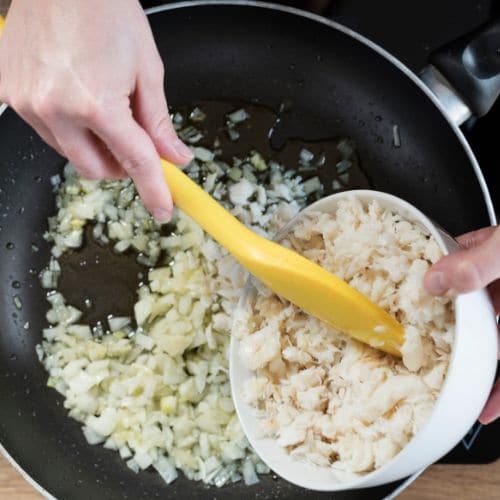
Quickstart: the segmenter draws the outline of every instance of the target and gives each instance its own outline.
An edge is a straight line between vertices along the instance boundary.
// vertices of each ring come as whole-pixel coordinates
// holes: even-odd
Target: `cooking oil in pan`
[[[184,117],[183,126],[191,124],[201,133],[194,145],[219,150],[222,161],[230,162],[234,156],[241,157],[255,150],[268,160],[275,161],[295,170],[306,180],[317,177],[325,189],[325,193],[355,188],[366,188],[371,185],[360,165],[354,144],[346,138],[333,138],[307,141],[289,136],[288,116],[292,109],[291,103],[282,103],[276,111],[262,105],[213,101],[205,101],[189,107],[179,108],[179,113]],[[109,314],[133,317],[133,306],[137,299],[136,290],[147,274],[148,269],[137,262],[138,255],[131,251],[118,255],[108,247],[102,247],[93,241],[90,226],[85,233],[84,244],[80,250],[65,253],[59,260],[62,269],[58,288],[69,303],[82,311],[82,321],[94,326],[100,332]],[[249,117],[236,124],[230,124],[229,115],[242,108]],[[229,133],[231,127],[237,130],[237,135]]]

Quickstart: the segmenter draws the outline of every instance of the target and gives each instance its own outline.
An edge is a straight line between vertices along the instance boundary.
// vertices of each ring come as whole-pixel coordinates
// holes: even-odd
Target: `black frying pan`
[[[314,139],[346,135],[356,140],[363,170],[374,188],[406,198],[454,234],[494,223],[492,203],[478,165],[458,128],[452,124],[420,82],[396,60],[353,32],[328,21],[292,10],[264,5],[212,5],[208,2],[189,2],[153,11],[149,18],[162,56],[167,60],[169,101],[174,107],[208,99],[257,102],[275,109],[284,101],[291,106],[281,122],[281,136]],[[48,216],[55,211],[49,177],[60,171],[65,161],[48,148],[11,109],[3,109],[0,121],[0,285],[0,442],[15,462],[44,490],[61,499],[194,498],[278,498],[318,498],[318,493],[306,492],[269,476],[250,489],[239,483],[219,490],[182,479],[167,487],[155,473],[144,472],[137,475],[126,468],[116,453],[85,443],[79,424],[67,417],[61,397],[46,387],[47,375],[35,356],[47,305],[33,270],[39,270],[48,262],[49,250],[42,238]],[[476,34],[472,45],[467,38],[442,52],[435,61],[449,78],[459,83],[461,93],[473,110],[482,114],[498,94],[498,37],[493,30]],[[393,490],[393,486],[333,495],[337,498],[378,498]],[[401,146],[395,148],[391,137],[394,123],[400,128]],[[14,306],[13,296],[17,294],[24,305],[20,311]],[[102,276],[95,275],[96,289],[104,287]],[[476,57],[487,55],[489,50],[495,50],[492,59]],[[119,279],[109,271],[105,280]],[[464,73],[463,61],[470,65]],[[11,287],[18,280],[20,288]]]

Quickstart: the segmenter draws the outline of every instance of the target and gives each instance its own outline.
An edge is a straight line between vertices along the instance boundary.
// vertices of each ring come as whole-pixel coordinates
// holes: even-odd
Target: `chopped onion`
[[[203,135],[200,131],[195,128],[191,126],[184,129],[179,132],[179,137],[184,141],[190,144],[194,144],[199,142],[203,137]]]
[[[105,438],[105,437],[99,434],[92,429],[88,427],[84,426],[82,429],[85,437],[88,443],[92,445],[98,444],[104,442]]]
[[[208,175],[203,185],[204,190],[210,193],[214,189],[217,178],[217,174],[215,173],[211,173],[213,174]]]
[[[251,460],[247,459],[243,461],[242,471],[245,484],[248,486],[255,484],[259,482],[259,480],[256,474],[254,466]]]
[[[235,166],[230,169],[228,173],[229,178],[233,181],[236,182],[240,180],[242,176],[242,172],[240,168]]]
[[[341,174],[347,171],[352,165],[352,161],[345,159],[341,160],[336,164],[336,170],[338,174]]]
[[[326,156],[324,152],[322,152],[319,156],[317,160],[316,165],[319,167],[324,166],[326,162]]]
[[[57,174],[50,177],[50,182],[52,186],[57,187],[61,182],[61,176],[58,174]]]
[[[54,272],[47,269],[41,272],[40,276],[41,282],[41,286],[46,289],[53,289],[57,287],[58,279],[58,275]]]
[[[322,186],[320,179],[316,176],[311,178],[304,182],[303,187],[304,193],[307,195],[318,191],[321,190]]]
[[[177,471],[175,465],[172,460],[161,455],[153,464],[153,466],[167,484],[169,484],[175,480],[178,476]]]
[[[199,160],[204,162],[208,162],[213,160],[215,155],[214,154],[214,153],[205,148],[201,147],[194,147],[193,150],[194,157]]]
[[[90,339],[92,338],[92,334],[91,329],[88,325],[82,325],[72,324],[74,325],[69,325],[67,329],[68,334],[69,334],[82,339]]]
[[[127,465],[133,472],[138,473],[140,470],[140,468],[136,461],[133,459],[131,459],[126,462]]]
[[[337,147],[338,151],[342,154],[344,158],[348,158],[351,157],[354,153],[354,147],[352,141],[348,139],[342,139],[338,142]]]
[[[81,247],[86,224],[92,224],[92,237],[101,245],[110,245],[118,254],[132,248],[137,254],[137,261],[150,269],[148,275],[144,272],[134,308],[134,318],[108,316],[109,331],[99,322],[92,327],[79,323],[82,314],[55,291],[47,296],[51,307],[46,316],[53,327],[44,329],[42,342],[36,353],[49,374],[48,384],[62,394],[71,417],[81,422],[87,441],[116,450],[134,472],[153,466],[167,483],[174,481],[180,468],[188,478],[219,486],[243,479],[250,485],[257,481],[256,472],[269,472],[250,448],[238,421],[230,395],[227,353],[231,323],[230,316],[247,275],[233,259],[189,218],[178,211],[171,226],[162,227],[147,212],[130,180],[90,181],[81,179],[69,164],[64,170],[64,180],[56,190],[57,213],[50,220],[46,240],[51,243],[54,258],[40,276],[43,283],[55,288],[60,267],[56,258],[71,249]],[[192,148],[195,158],[184,170],[243,222],[264,236],[268,236],[297,213],[304,204],[307,196],[317,196],[323,188],[318,177],[304,181],[296,173],[273,161],[268,161],[257,151],[225,163],[217,159],[223,152],[196,146]],[[177,113],[173,119],[180,138],[191,144],[198,143],[204,135],[193,126],[181,127],[185,117]],[[250,118],[245,110],[237,110],[227,116],[226,131],[237,135],[236,125]],[[190,114],[191,121],[202,122],[203,112],[198,109]],[[89,297],[84,307],[93,307]]]
[[[227,134],[230,140],[233,141],[237,141],[240,137],[240,133],[233,128],[228,128],[227,130]]]
[[[131,321],[132,320],[128,317],[115,317],[111,316],[107,318],[109,326],[111,332],[115,332],[119,330],[122,330],[125,326],[130,325]]]
[[[340,175],[339,174],[339,178],[346,186],[349,182],[349,173],[344,173]]]
[[[206,118],[206,114],[199,108],[197,107],[193,109],[194,110],[190,113],[189,118],[190,120],[196,123],[203,122]]]
[[[243,175],[244,178],[250,182],[254,184],[257,184],[257,178],[254,174],[252,170],[253,170],[251,166],[245,163],[242,167]]]
[[[177,113],[174,114],[172,118],[173,123],[177,125],[181,125],[183,123],[184,119],[182,115],[182,114],[177,112]]]
[[[131,245],[131,241],[127,240],[121,240],[116,243],[113,248],[118,253],[122,253],[126,251],[130,246]]]
[[[394,147],[399,148],[401,145],[399,129],[399,127],[396,123],[392,128],[393,136],[393,143]]]
[[[267,170],[268,166],[267,164],[260,153],[256,152],[255,152],[250,156],[250,161],[253,166],[257,172],[261,172]]]
[[[256,185],[245,178],[236,183],[229,187],[229,198],[231,202],[235,205],[246,205],[250,197],[255,193],[256,189]]]
[[[237,124],[242,122],[246,120],[250,117],[249,113],[244,109],[238,109],[228,115],[228,119],[233,123]]]
[[[134,335],[134,339],[137,344],[142,347],[146,350],[150,351],[154,347],[155,343],[153,339],[151,337],[144,335],[140,333],[137,333]]]
[[[94,431],[94,432],[103,436],[109,436],[117,426],[119,422],[119,416],[117,410],[112,408],[105,408],[101,414],[101,415],[97,417],[93,416],[88,417],[87,422],[87,427]]]
[[[15,294],[13,298],[13,302],[15,306],[18,310],[21,310],[22,308],[22,302],[19,296],[19,295]]]
[[[130,450],[127,445],[124,445],[120,448],[119,449],[120,457],[123,459],[127,459],[131,457],[132,457],[132,453]]]
[[[305,148],[304,148],[300,150],[299,157],[300,161],[304,163],[310,163],[314,158],[314,154],[309,150]]]

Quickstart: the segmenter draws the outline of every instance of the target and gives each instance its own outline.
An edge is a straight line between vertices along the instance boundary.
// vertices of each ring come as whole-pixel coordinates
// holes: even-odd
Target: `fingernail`
[[[443,295],[447,291],[448,287],[446,286],[443,273],[439,271],[431,271],[427,276],[425,282],[425,287],[429,293],[436,295]]]
[[[155,219],[159,222],[163,224],[169,222],[171,219],[171,212],[163,208],[157,208],[152,210],[152,214]]]
[[[491,415],[480,415],[478,419],[481,424],[483,425],[487,425],[491,423],[496,420],[495,416]]]
[[[492,411],[488,408],[485,408],[482,412],[478,419],[482,425],[487,425],[497,420],[500,416],[500,410]]]
[[[193,154],[190,149],[190,148],[185,145],[181,140],[177,139],[175,139],[172,144],[172,145],[174,149],[177,153],[178,154],[187,161],[191,161],[193,158]]]

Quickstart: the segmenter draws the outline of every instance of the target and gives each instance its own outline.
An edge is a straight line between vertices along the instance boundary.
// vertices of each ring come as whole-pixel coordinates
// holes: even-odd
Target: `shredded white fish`
[[[447,371],[454,331],[454,308],[451,299],[430,297],[422,288],[423,276],[430,265],[438,260],[442,253],[434,239],[418,226],[382,208],[375,201],[366,206],[353,197],[340,203],[336,214],[313,213],[303,217],[294,227],[287,239],[292,248],[346,281],[396,317],[404,325],[406,337],[402,360],[380,352],[328,327],[265,289],[259,291],[235,323],[234,331],[241,339],[240,359],[256,374],[246,385],[245,399],[255,408],[262,436],[274,437],[277,443],[299,460],[352,473],[367,473],[384,465],[399,452],[422,427],[431,412]]]

